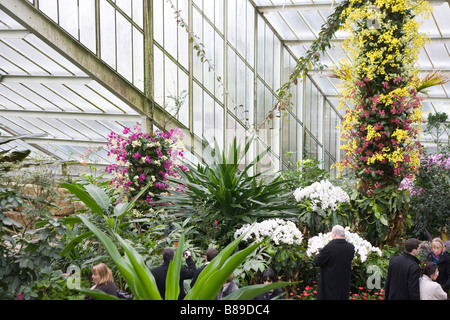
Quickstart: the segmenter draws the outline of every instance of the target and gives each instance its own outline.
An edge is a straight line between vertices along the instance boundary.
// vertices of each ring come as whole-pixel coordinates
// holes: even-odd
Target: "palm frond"
[[[440,70],[433,70],[426,75],[417,82],[416,89],[417,91],[422,93],[426,93],[428,88],[438,85],[442,85],[446,83],[450,80],[450,76],[442,71]]]

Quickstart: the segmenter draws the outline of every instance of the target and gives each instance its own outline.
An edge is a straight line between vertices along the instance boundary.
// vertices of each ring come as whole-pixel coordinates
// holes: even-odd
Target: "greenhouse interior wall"
[[[89,148],[95,148],[95,164],[104,168],[110,161],[105,150],[107,134],[111,131],[119,132],[137,122],[147,131],[181,128],[185,134],[184,143],[200,160],[202,151],[200,147],[203,135],[210,143],[215,139],[223,149],[236,137],[241,143],[251,136],[255,136],[250,155],[254,156],[270,146],[270,154],[259,165],[258,170],[276,172],[304,159],[318,159],[333,178],[337,174],[330,166],[341,158],[339,126],[342,116],[338,107],[339,97],[331,95],[318,85],[319,80],[333,82],[317,71],[313,76],[309,74],[292,89],[291,105],[279,110],[277,90],[287,81],[302,51],[294,52],[258,7],[256,1],[243,0],[33,0],[0,0],[1,66],[2,80],[0,84],[2,98],[0,116],[2,136],[43,133],[45,137],[16,140],[1,148],[25,147],[61,162],[70,162],[74,171],[81,155]],[[49,60],[58,67],[53,69],[43,60]],[[39,56],[31,55],[34,49]]]

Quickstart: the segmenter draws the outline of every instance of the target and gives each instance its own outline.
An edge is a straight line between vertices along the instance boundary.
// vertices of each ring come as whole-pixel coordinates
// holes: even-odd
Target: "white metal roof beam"
[[[117,114],[95,113],[60,112],[40,111],[16,110],[10,110],[0,109],[0,116],[7,117],[23,117],[45,118],[66,119],[89,120],[119,121],[128,121],[126,122],[141,121],[141,115],[123,114]]]
[[[0,83],[37,83],[52,84],[50,83],[62,84],[66,83],[71,84],[77,84],[81,85],[88,84],[92,79],[86,76],[44,76],[22,75],[0,75]]]
[[[283,43],[287,45],[303,45],[308,46],[312,45],[315,40],[282,40]],[[431,40],[433,44],[450,44],[450,37],[430,37],[429,39]],[[334,43],[338,44],[342,43],[345,39],[339,38],[341,39],[332,39],[331,38],[330,43]]]
[[[257,6],[256,9],[261,13],[273,12],[278,11],[300,11],[323,10],[332,10],[338,5],[340,1],[335,1],[331,2],[316,4],[313,3],[297,4],[275,5],[271,6]]]
[[[20,39],[25,37],[31,33],[27,30],[8,29],[3,29],[1,30],[0,31],[0,39]]]
[[[437,68],[435,69],[420,69],[418,70],[420,75],[422,76],[423,75],[436,70],[441,72],[445,74],[449,74],[450,76],[450,69],[441,69]],[[330,76],[326,74],[333,71],[330,69],[324,68],[323,70],[313,69],[308,71],[308,74],[312,75],[316,75],[321,74],[325,76]]]
[[[300,11],[323,10],[335,10],[333,9],[343,1],[329,1],[327,2],[315,3],[293,4],[280,5],[266,6],[256,6],[256,9],[261,13],[273,12],[278,11]],[[429,0],[428,2],[432,5],[438,6],[446,2],[450,4],[450,0]]]
[[[56,139],[34,138],[24,138],[26,139],[21,139],[25,142],[31,144],[36,144],[41,146],[48,145],[54,145],[73,146],[77,146],[84,147],[88,146],[93,147],[103,147],[107,145],[107,141],[103,141],[83,140],[76,140]]]

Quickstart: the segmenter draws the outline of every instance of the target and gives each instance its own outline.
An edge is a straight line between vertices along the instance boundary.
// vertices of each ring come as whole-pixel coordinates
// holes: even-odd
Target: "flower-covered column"
[[[342,104],[347,109],[341,126],[342,138],[346,143],[343,147],[347,154],[337,166],[341,171],[345,166],[355,171],[359,179],[357,200],[360,205],[361,226],[371,239],[387,240],[400,236],[406,223],[405,208],[408,198],[406,193],[397,189],[403,178],[414,174],[419,168],[421,147],[418,141],[418,134],[422,122],[421,99],[417,94],[418,82],[417,71],[415,67],[419,51],[427,40],[426,35],[419,34],[417,16],[430,14],[432,8],[426,1],[392,0],[349,0],[349,6],[343,11],[344,29],[352,34],[343,44],[350,54],[350,62],[343,62],[342,67],[337,73],[344,83]]]
[[[180,178],[177,169],[187,170],[182,163],[184,146],[181,141],[183,134],[180,129],[177,128],[167,132],[156,132],[152,135],[142,133],[139,123],[132,128],[125,128],[122,133],[111,132],[108,136],[108,155],[115,161],[106,168],[106,171],[112,174],[112,178],[110,184],[114,189],[114,194],[118,194],[118,202],[129,202],[136,196],[146,187],[149,186],[146,192],[137,202],[132,214],[139,216],[147,212],[153,213],[166,203],[159,201],[159,195],[170,191],[172,187],[167,182],[168,178]]]

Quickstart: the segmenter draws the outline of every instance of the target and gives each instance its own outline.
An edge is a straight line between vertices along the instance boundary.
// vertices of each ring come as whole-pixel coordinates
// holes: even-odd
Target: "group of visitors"
[[[385,289],[385,300],[444,300],[448,299],[447,293],[450,288],[450,255],[446,250],[443,241],[436,237],[431,243],[431,250],[421,268],[419,259],[417,257],[421,248],[421,242],[414,238],[407,239],[404,246],[405,250],[402,254],[391,258],[388,268]],[[317,295],[317,300],[349,300],[351,271],[351,266],[355,251],[354,245],[345,240],[345,229],[339,225],[332,227],[332,240],[317,252],[313,262],[320,268]],[[181,266],[179,284],[180,288],[179,299],[183,299],[187,295],[184,286],[184,280],[191,279],[191,288],[193,287],[198,277],[205,267],[219,254],[215,248],[211,248],[206,251],[206,263],[197,269],[189,251],[183,252],[187,267]],[[92,279],[95,285],[90,289],[97,289],[116,296],[118,291],[113,279],[112,272],[105,264],[101,263],[92,268]],[[167,248],[162,251],[163,264],[151,270],[158,288],[161,297],[165,298],[165,290],[166,278],[170,262],[174,258],[175,249]],[[232,274],[224,284],[215,298],[222,299],[238,289]],[[255,298],[255,300],[268,300],[284,298],[284,291],[279,288],[267,292]],[[268,284],[278,281],[273,269],[266,269],[262,274],[262,283]],[[87,295],[85,299],[91,299]]]
[[[410,238],[404,244],[405,251],[400,255],[392,257],[389,263],[385,287],[385,300],[447,300],[450,287],[450,254],[446,251],[443,241],[439,238],[432,239],[431,250],[421,269],[418,257],[421,247],[421,243],[418,239]],[[351,265],[354,254],[354,246],[345,240],[345,229],[338,225],[332,228],[332,240],[320,250],[314,259],[315,264],[321,268],[318,286],[317,300],[349,300]]]
[[[447,300],[450,287],[450,254],[445,250],[445,246],[442,240],[438,238],[433,239],[430,246],[431,250],[426,259],[420,268],[420,262],[417,257],[421,248],[421,242],[414,238],[405,241],[405,251],[402,255],[394,257],[390,260],[386,282],[386,298],[390,300]]]
[[[184,280],[191,279],[191,288],[193,287],[198,277],[203,270],[218,254],[218,249],[211,248],[206,251],[206,263],[197,269],[192,257],[190,251],[185,251],[183,255],[186,261],[187,267],[181,265],[179,282],[180,290],[178,298],[181,301],[186,295],[186,291],[184,288]],[[92,280],[94,284],[91,288],[91,290],[97,289],[114,296],[119,297],[121,293],[115,284],[112,272],[104,263],[99,263],[92,268]],[[175,249],[167,248],[162,251],[163,264],[152,269],[151,272],[154,278],[161,297],[165,297],[166,278],[170,263],[173,259],[175,254]],[[215,299],[220,300],[239,289],[238,285],[235,283],[233,274],[231,274],[220,290]],[[284,299],[284,291],[280,288],[276,288],[258,296],[253,299],[258,300]],[[266,284],[270,284],[277,281],[276,273],[271,269],[266,269],[262,274],[262,283]],[[86,295],[84,300],[95,300],[92,296]]]

